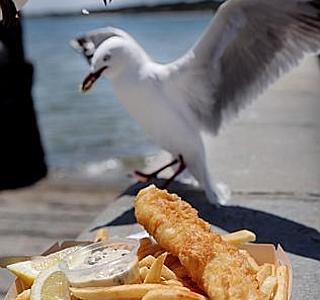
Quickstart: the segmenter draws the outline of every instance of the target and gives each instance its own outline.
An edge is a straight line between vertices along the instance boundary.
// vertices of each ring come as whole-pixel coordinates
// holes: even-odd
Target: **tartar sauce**
[[[129,242],[131,243],[121,242],[98,243],[87,246],[70,256],[66,263],[67,266],[65,272],[72,286],[77,287],[111,286],[140,282],[140,276],[136,251],[135,242]]]

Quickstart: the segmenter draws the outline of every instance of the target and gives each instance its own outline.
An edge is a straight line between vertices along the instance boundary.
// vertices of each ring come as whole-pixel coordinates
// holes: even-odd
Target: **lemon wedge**
[[[30,300],[70,300],[70,296],[69,283],[65,274],[59,268],[59,266],[55,266],[41,272],[35,280],[33,285],[31,289]]]
[[[67,248],[58,252],[56,252],[47,256],[37,257],[31,260],[8,265],[7,268],[10,271],[20,279],[24,283],[26,287],[31,287],[34,281],[40,273],[40,272],[48,269],[59,264],[65,258],[76,251],[82,247],[80,246],[75,246],[73,247]]]
[[[8,265],[7,268],[10,271],[15,275],[23,282],[26,287],[30,288],[34,280],[38,275],[40,272],[36,270],[32,267],[32,261],[27,261],[23,262],[17,263],[10,265]]]

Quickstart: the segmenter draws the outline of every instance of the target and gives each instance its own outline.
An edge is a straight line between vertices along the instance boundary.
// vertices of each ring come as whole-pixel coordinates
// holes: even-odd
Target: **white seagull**
[[[282,75],[298,64],[306,54],[314,54],[320,52],[320,0],[229,0],[220,7],[206,30],[197,42],[184,56],[173,62],[166,64],[160,64],[151,59],[142,47],[127,33],[122,30],[109,27],[90,32],[71,42],[72,46],[85,55],[91,67],[91,71],[84,81],[82,87],[83,92],[89,90],[97,79],[103,75],[110,80],[117,97],[128,112],[154,140],[158,144],[178,159],[171,164],[181,162],[175,176],[186,167],[204,189],[210,202],[217,203],[221,198],[213,181],[210,177],[205,154],[205,146],[200,134],[204,131],[216,135],[224,122],[252,101]]]

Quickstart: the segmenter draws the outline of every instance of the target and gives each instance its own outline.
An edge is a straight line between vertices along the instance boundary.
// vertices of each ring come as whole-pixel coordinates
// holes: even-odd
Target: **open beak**
[[[110,3],[113,1],[111,0],[107,1],[109,0],[103,0],[104,4],[107,5],[107,2]]]
[[[81,86],[81,90],[82,92],[86,92],[91,89],[91,88],[95,82],[99,79],[102,74],[108,67],[106,66],[104,66],[96,72],[90,73],[84,80]]]

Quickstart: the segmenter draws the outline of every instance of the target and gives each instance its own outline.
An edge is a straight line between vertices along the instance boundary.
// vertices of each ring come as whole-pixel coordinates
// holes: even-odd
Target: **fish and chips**
[[[243,244],[255,241],[256,237],[254,233],[244,230],[220,236],[212,230],[211,225],[199,218],[196,210],[176,195],[170,194],[166,191],[151,186],[139,192],[135,202],[135,212],[137,220],[146,230],[151,237],[141,239],[136,255],[138,261],[137,266],[140,273],[136,282],[129,284],[116,284],[112,286],[80,287],[70,286],[70,293],[65,300],[156,300],[255,300],[289,300],[289,271],[287,266],[271,264],[270,263],[258,264],[248,251],[240,248]],[[99,230],[94,240],[96,242],[107,242],[109,238],[107,230]],[[16,296],[15,300],[33,300],[28,289]]]
[[[136,219],[157,242],[164,250],[179,258],[182,265],[187,271],[193,281],[208,295],[209,299],[219,300],[228,299],[239,299],[261,300],[268,299],[271,297],[265,294],[260,288],[267,276],[273,275],[271,266],[264,266],[257,273],[256,266],[252,267],[252,263],[251,259],[234,245],[212,231],[211,225],[198,217],[198,212],[175,194],[171,194],[166,191],[151,186],[140,191],[135,201],[135,211]],[[288,277],[286,267],[277,268],[277,277],[281,276],[278,280],[278,284],[282,282],[282,289],[277,289],[275,298],[279,292],[284,300],[288,298],[284,293],[284,284],[281,278]],[[281,272],[286,273],[283,277]],[[251,238],[255,239],[254,234]]]

